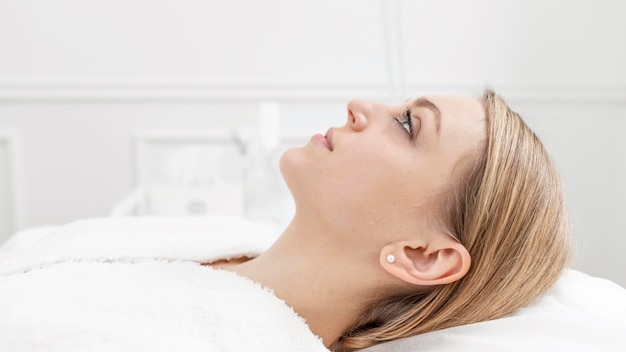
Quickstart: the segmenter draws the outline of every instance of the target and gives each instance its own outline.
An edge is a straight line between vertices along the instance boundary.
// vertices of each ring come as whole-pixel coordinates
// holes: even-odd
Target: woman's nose
[[[372,104],[366,101],[360,100],[353,100],[348,103],[347,108],[348,119],[347,123],[352,129],[356,131],[360,131],[364,129],[367,125],[368,121],[368,117],[372,111]]]

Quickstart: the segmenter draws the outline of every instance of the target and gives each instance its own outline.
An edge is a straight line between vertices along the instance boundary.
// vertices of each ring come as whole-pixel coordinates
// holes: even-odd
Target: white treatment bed
[[[232,273],[201,266],[201,262],[259,254],[273,242],[277,232],[270,226],[227,217],[177,218],[138,217],[83,220],[63,226],[40,227],[16,233],[0,249],[0,351],[244,351],[325,351],[321,343],[294,312],[269,291]],[[626,290],[611,282],[568,269],[549,293],[509,317],[439,331],[383,344],[367,349],[371,352],[450,351],[626,351]]]

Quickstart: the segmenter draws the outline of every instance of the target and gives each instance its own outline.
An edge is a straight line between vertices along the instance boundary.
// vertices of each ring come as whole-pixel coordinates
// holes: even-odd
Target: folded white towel
[[[17,234],[0,248],[0,351],[270,351],[327,351],[320,340],[312,334],[303,320],[289,307],[269,291],[250,281],[227,271],[215,270],[198,263],[242,256],[254,256],[266,249],[275,239],[276,231],[270,226],[250,223],[237,218],[116,218],[79,221],[65,226],[34,229]],[[447,329],[378,345],[367,350],[373,352],[445,351],[526,351],[530,350],[605,351],[623,351],[626,344],[626,290],[607,280],[592,277],[569,269],[549,293],[509,317]]]
[[[127,217],[80,220],[63,226],[50,226],[23,231],[11,237],[0,249],[0,273],[30,269],[47,264],[74,259],[114,259],[153,258],[191,260],[200,262],[231,258],[237,256],[256,256],[270,246],[277,237],[277,230],[269,224],[252,222],[235,217],[193,217],[185,218]]]
[[[270,291],[251,281],[230,272],[202,266],[199,262],[245,255],[253,256],[263,250],[272,242],[274,235],[270,228],[234,219],[153,219],[130,218],[80,221],[66,226],[19,234],[0,249],[0,351],[298,351],[328,351],[295,312]]]

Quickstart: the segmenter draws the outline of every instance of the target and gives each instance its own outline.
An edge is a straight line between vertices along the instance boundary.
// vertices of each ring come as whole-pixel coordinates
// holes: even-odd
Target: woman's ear
[[[416,285],[430,286],[450,283],[458,280],[465,276],[469,270],[471,263],[471,257],[466,248],[451,236],[444,233],[438,233],[430,238],[411,241],[401,241],[388,244],[380,252],[380,264],[390,274],[406,282]]]

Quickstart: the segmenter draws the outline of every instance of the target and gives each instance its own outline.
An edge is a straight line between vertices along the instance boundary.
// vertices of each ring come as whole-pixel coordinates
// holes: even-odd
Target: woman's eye
[[[410,135],[412,135],[412,128],[410,120],[405,120],[407,121],[402,121],[401,124],[405,129],[408,133]]]
[[[409,116],[405,116],[404,119],[405,120],[400,120],[400,118],[394,118],[398,124],[400,124],[406,131],[411,137],[413,134],[413,127],[411,119]]]

